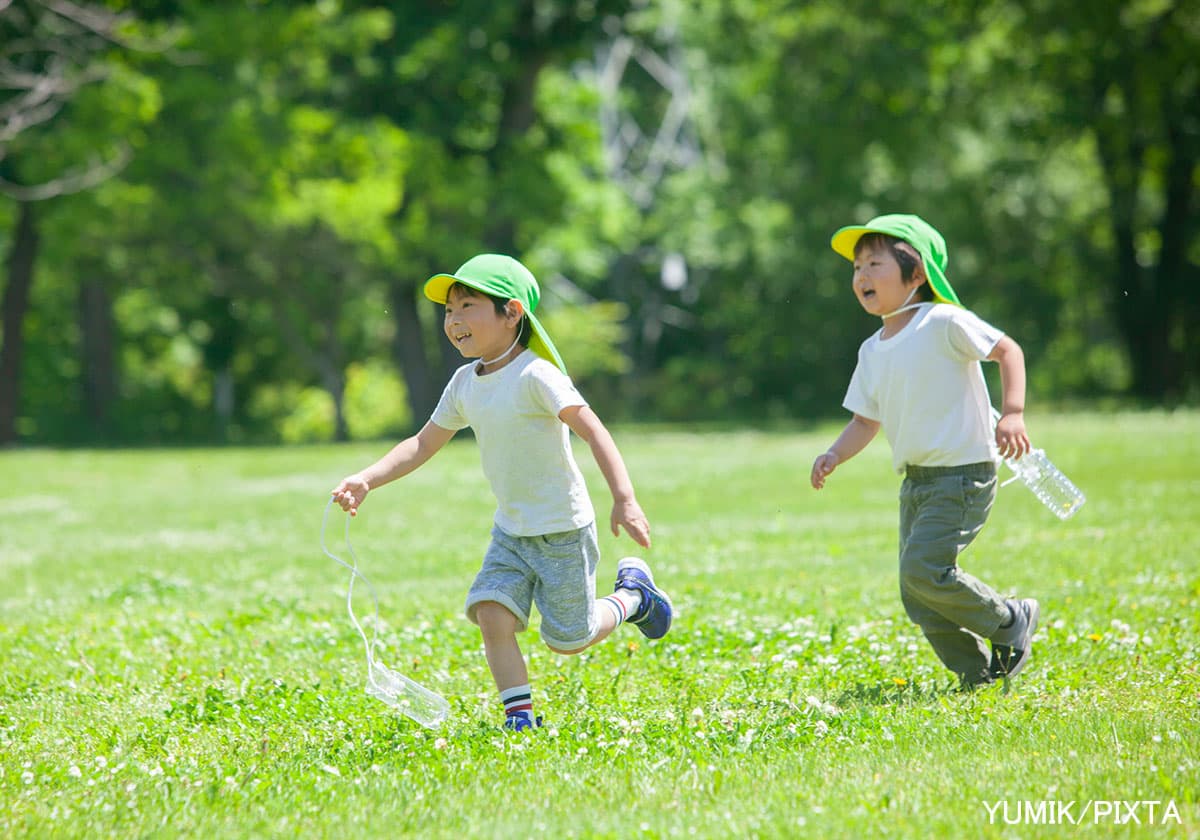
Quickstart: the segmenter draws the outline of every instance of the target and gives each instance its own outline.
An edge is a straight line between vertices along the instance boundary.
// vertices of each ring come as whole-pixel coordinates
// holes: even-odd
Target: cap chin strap
[[[912,289],[901,306],[889,313],[882,315],[881,318],[885,321],[899,314],[909,310],[915,309],[921,306],[924,302],[920,301],[914,304],[909,304],[909,302],[916,293],[919,287],[919,284]]]
[[[522,326],[524,322],[524,315],[522,315],[522,320],[519,322],[516,336],[513,341],[505,351],[495,358],[491,360],[480,360],[481,364],[485,367],[489,365],[494,364],[507,357],[510,352],[516,347],[519,341],[522,330]]]

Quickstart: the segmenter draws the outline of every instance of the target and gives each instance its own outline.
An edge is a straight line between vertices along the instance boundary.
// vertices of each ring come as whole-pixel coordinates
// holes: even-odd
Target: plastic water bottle
[[[1086,497],[1048,458],[1043,449],[1033,449],[1019,459],[1004,458],[1004,462],[1014,474],[1013,478],[1003,482],[1002,487],[1017,479],[1022,481],[1048,509],[1061,519],[1066,520],[1073,516],[1086,501]],[[1002,415],[992,406],[991,411],[993,426],[997,424]]]
[[[1004,459],[1005,464],[1013,471],[1014,477],[1021,480],[1048,509],[1062,520],[1067,520],[1085,503],[1086,497],[1047,457],[1043,449],[1033,449],[1019,459],[1008,458]]]

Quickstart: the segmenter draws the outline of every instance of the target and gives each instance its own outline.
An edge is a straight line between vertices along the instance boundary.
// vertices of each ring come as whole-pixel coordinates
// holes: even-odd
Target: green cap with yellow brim
[[[515,299],[521,302],[531,327],[531,335],[528,347],[536,354],[556,365],[565,374],[566,367],[548,334],[534,314],[540,295],[538,283],[530,271],[519,261],[509,256],[497,254],[480,254],[470,259],[452,274],[436,274],[424,284],[424,295],[436,303],[445,305],[449,288],[457,282],[478,291],[507,300]]]
[[[843,227],[836,231],[831,240],[831,246],[835,252],[853,262],[855,246],[863,235],[869,233],[880,233],[894,236],[905,241],[917,250],[921,257],[927,278],[936,301],[962,306],[945,274],[948,263],[948,253],[944,238],[935,228],[916,215],[906,214],[889,214],[873,218],[864,225]]]

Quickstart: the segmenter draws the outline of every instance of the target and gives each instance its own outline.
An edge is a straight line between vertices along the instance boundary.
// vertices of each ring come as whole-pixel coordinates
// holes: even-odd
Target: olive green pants
[[[989,586],[959,568],[957,558],[982,530],[995,498],[997,483],[994,464],[987,462],[951,467],[908,467],[900,492],[899,580],[902,600],[909,618],[920,627],[942,662],[966,683],[987,682],[990,651],[986,643],[1009,614],[1004,598]]]

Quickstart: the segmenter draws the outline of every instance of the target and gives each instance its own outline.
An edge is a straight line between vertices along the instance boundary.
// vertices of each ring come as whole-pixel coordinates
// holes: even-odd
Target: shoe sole
[[[1026,599],[1031,605],[1027,631],[1021,640],[1025,653],[1010,672],[1007,672],[1004,676],[1011,678],[1019,674],[1032,657],[1032,639],[1036,631],[1040,618],[1040,603],[1035,599]]]

